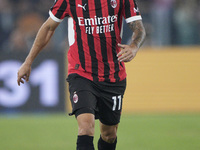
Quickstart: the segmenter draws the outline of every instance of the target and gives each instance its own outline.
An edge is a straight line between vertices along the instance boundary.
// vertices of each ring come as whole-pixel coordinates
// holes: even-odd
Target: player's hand
[[[138,47],[134,45],[133,46],[121,44],[119,42],[118,46],[122,49],[121,50],[117,55],[119,61],[122,62],[129,62],[135,57],[138,50]]]
[[[24,79],[27,83],[29,81],[29,77],[31,72],[31,65],[24,62],[21,66],[18,71],[18,77],[17,82],[20,87],[20,83],[24,84]]]

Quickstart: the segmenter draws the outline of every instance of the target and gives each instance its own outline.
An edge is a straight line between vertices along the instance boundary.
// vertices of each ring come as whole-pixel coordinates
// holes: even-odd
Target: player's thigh
[[[121,108],[122,103],[122,99],[119,100],[121,101],[115,101],[111,98],[113,97],[112,96],[105,98],[100,98],[102,99],[98,100],[98,107],[99,113],[98,111],[99,117],[99,119],[101,123],[105,125],[112,126],[116,125],[120,122],[122,107]]]
[[[93,89],[92,85],[90,81],[82,78],[76,75],[71,75],[68,80],[69,84],[70,98],[72,106],[72,113],[69,115],[76,115],[76,117],[81,114],[88,113],[95,114],[95,112],[97,100],[96,96],[93,93]]]
[[[100,97],[98,97],[98,101],[99,119],[103,124],[111,126],[116,125],[120,122],[122,107],[123,102],[123,98],[126,86],[126,80],[123,80],[123,81],[116,83],[111,83],[107,84],[107,86],[102,85],[102,88],[98,91],[100,91]]]

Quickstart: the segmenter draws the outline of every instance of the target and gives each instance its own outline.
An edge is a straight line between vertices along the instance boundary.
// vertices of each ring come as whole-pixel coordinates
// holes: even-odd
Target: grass
[[[123,115],[121,121],[120,126],[118,132],[118,141],[117,150],[200,150],[200,114],[190,114],[182,115],[184,114],[169,115],[163,114],[161,115]],[[75,150],[77,127],[75,118],[60,114],[55,114],[53,115],[26,115],[10,116],[0,115],[0,150]],[[99,136],[98,121],[96,122],[95,139],[95,147]]]

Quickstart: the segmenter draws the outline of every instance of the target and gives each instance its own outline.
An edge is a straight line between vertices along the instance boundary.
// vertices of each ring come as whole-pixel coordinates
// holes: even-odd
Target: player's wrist
[[[132,50],[132,52],[136,52],[134,53],[138,52],[139,48],[139,46],[138,46],[134,43],[133,43],[129,45]]]
[[[31,62],[31,60],[27,58],[24,63],[26,65],[31,66],[33,62],[32,60]]]
[[[138,43],[136,41],[132,41],[129,46],[132,47],[140,48],[138,47],[140,47]]]

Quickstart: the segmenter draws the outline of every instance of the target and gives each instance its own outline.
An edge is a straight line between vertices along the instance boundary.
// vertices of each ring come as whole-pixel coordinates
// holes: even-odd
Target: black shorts
[[[126,86],[126,79],[122,81],[114,83],[102,82],[94,82],[90,80],[80,76],[76,74],[70,74],[67,79],[69,83],[70,98],[72,106],[72,113],[69,115],[74,115],[74,113],[76,117],[81,114],[86,113],[91,113],[95,115],[95,119],[99,119],[103,124],[108,125],[115,125],[119,123],[120,121],[121,112],[122,108],[122,101]]]

